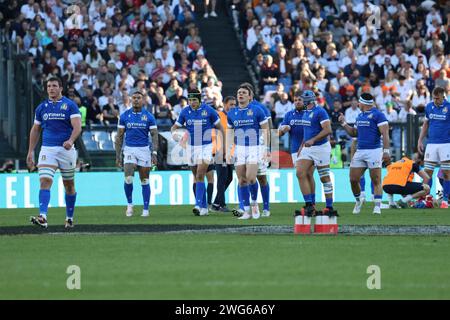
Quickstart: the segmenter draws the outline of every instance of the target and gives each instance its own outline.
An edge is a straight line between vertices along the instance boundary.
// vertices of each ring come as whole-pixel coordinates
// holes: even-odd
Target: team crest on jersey
[[[292,126],[295,124],[295,120],[291,120],[290,123],[291,127]]]
[[[444,107],[442,111],[445,115],[448,111],[448,108],[446,107]]]
[[[188,125],[192,125],[192,120],[190,119],[188,119],[187,122]]]
[[[131,128],[132,126],[132,124],[131,123],[127,123],[127,128]]]
[[[253,112],[250,108],[247,113],[248,116],[252,116],[253,114]]]
[[[47,120],[48,119],[48,115],[46,112],[43,116],[43,120]]]
[[[204,117],[206,117],[208,113],[207,112],[205,109],[204,111],[202,111],[201,115]]]
[[[233,122],[234,126],[237,126],[238,125],[238,121],[236,120]]]
[[[144,114],[141,118],[142,121],[147,121],[147,116],[145,115]]]
[[[68,108],[66,103],[65,103],[63,104],[62,104],[60,109],[63,110],[67,110]]]

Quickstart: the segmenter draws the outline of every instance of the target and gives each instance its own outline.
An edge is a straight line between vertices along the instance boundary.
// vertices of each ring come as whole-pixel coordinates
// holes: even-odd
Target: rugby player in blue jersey
[[[210,106],[201,102],[201,92],[197,89],[193,89],[188,92],[188,99],[189,105],[182,109],[177,120],[171,129],[174,140],[179,141],[179,135],[175,132],[184,125],[189,133],[188,143],[186,149],[188,164],[190,166],[195,179],[195,191],[196,203],[193,209],[194,215],[201,216],[208,215],[208,205],[206,199],[206,188],[204,179],[208,170],[208,166],[212,163],[213,157],[212,153],[213,149],[212,140],[212,129],[216,128],[221,136],[224,137],[224,132],[217,112]]]
[[[153,115],[143,108],[144,96],[142,92],[135,88],[131,95],[132,103],[132,107],[126,111],[120,116],[116,139],[116,165],[121,168],[123,159],[124,174],[125,178],[124,187],[127,203],[126,216],[130,218],[133,214],[133,203],[132,199],[133,187],[133,182],[136,166],[138,170],[142,188],[143,206],[142,216],[145,217],[149,216],[149,205],[151,192],[149,181],[150,168],[157,163],[158,141],[158,133],[155,119]],[[151,134],[153,150],[151,153],[149,146],[149,133]],[[125,145],[122,153],[122,147],[125,139]]]
[[[322,213],[336,213],[333,209],[333,187],[330,176],[331,146],[328,137],[332,132],[330,120],[325,109],[316,104],[316,98],[315,93],[309,90],[305,90],[301,96],[305,110],[302,120],[304,130],[303,143],[302,147],[298,151],[299,156],[297,160],[301,169],[299,176],[301,190],[305,201],[305,208],[306,214],[311,216],[315,214],[315,206],[313,205],[314,187],[310,182],[311,169],[317,168],[324,192],[326,200],[326,207]]]
[[[267,180],[267,170],[269,165],[270,159],[268,158],[266,159],[260,159],[258,166],[257,178],[261,192],[263,203],[263,211],[261,215],[263,217],[270,217],[270,187]],[[247,87],[251,92],[251,99],[250,105],[261,109],[265,116],[268,121],[269,133],[273,126],[271,115],[269,110],[261,103],[254,99],[254,88],[250,83],[246,82],[241,84],[241,87]],[[265,135],[269,138],[269,143],[264,144],[262,140],[264,135],[260,133],[260,144],[263,149],[265,144],[270,148],[270,134]],[[257,198],[252,198],[253,203],[257,201]],[[240,201],[240,209],[244,210]],[[261,154],[265,152],[265,150],[261,149]],[[255,206],[254,210],[259,210],[259,208]],[[252,196],[257,197],[257,194]]]
[[[425,155],[424,159],[425,163],[425,171],[431,178],[435,167],[440,164],[443,174],[444,179],[443,188],[443,199],[439,208],[448,208],[448,199],[450,191],[450,103],[445,98],[445,89],[440,87],[435,87],[432,92],[433,101],[427,104],[425,110],[426,117],[422,127],[418,142],[418,148],[420,153]],[[428,138],[426,148],[424,148],[424,140],[428,133]]]
[[[230,150],[234,141],[235,146],[235,167],[239,182],[238,189],[240,204],[244,209],[240,208],[232,212],[241,219],[258,219],[260,215],[256,200],[258,192],[257,174],[259,161],[268,161],[269,153],[269,149],[268,145],[269,139],[269,129],[268,120],[262,109],[251,102],[253,98],[252,88],[244,83],[239,86],[237,93],[238,107],[232,108],[228,113],[227,146],[227,161],[231,161],[230,156]],[[251,207],[252,211],[250,214],[250,195],[252,199]],[[259,138],[262,134],[262,139]]]
[[[356,117],[355,128],[349,125],[345,122],[345,118],[341,113],[338,120],[349,135],[354,137],[357,136],[357,149],[351,161],[350,168],[350,180],[352,191],[356,201],[353,214],[359,214],[362,206],[361,195],[360,180],[367,168],[369,168],[370,177],[374,186],[374,205],[373,214],[381,214],[382,187],[381,182],[381,170],[383,162],[390,164],[390,152],[389,125],[385,115],[374,106],[374,99],[372,95],[368,93],[362,93],[359,99],[359,106],[362,112]],[[381,136],[383,142],[381,145]]]
[[[286,113],[283,120],[280,125],[278,131],[279,137],[289,132],[290,138],[290,147],[292,160],[293,164],[296,169],[296,173],[298,181],[300,187],[300,174],[302,169],[299,164],[298,153],[302,145],[304,132],[303,123],[304,108],[303,101],[301,97],[301,92],[297,91],[294,95],[294,103],[295,109]],[[314,171],[314,166],[311,166],[310,171],[308,177],[311,188],[312,194],[312,204],[315,205],[315,183],[313,175]]]
[[[34,150],[39,140],[40,134],[42,130],[42,146],[39,154],[38,163],[38,169],[40,182],[39,201],[39,215],[31,217],[30,220],[33,224],[46,228],[48,227],[47,220],[48,206],[50,199],[50,190],[52,185],[55,172],[59,167],[61,174],[65,191],[66,213],[65,227],[69,228],[73,227],[73,218],[76,199],[76,192],[74,184],[74,180],[77,157],[77,152],[74,147],[74,143],[81,132],[81,114],[76,104],[71,100],[66,97],[62,96],[62,81],[56,77],[50,77],[46,84],[48,99],[42,102],[36,109],[34,124],[30,132],[28,155],[26,160],[29,168],[32,169],[35,167],[34,156]]]

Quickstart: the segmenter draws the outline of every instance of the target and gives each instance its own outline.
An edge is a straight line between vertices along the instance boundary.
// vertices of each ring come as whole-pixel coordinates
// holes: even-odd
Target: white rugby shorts
[[[48,147],[50,146],[42,146],[39,155],[38,166],[44,165],[48,165],[57,167],[63,170],[75,169],[76,165],[77,157],[77,151],[73,146],[70,150],[66,150],[64,147],[60,146]]]
[[[186,145],[186,153],[187,159],[186,163],[190,166],[195,166],[199,164],[206,163],[211,164],[213,159],[212,151],[213,149],[212,142],[211,144],[203,145]]]
[[[331,152],[331,146],[329,142],[316,146],[306,147],[304,146],[301,151],[300,155],[297,161],[302,159],[309,160],[313,161],[316,167],[320,167],[325,166],[330,164]]]
[[[425,151],[424,161],[431,162],[436,162],[438,163],[448,161],[450,160],[450,143],[447,143],[443,144],[427,144]]]
[[[261,157],[261,148],[259,145],[255,146],[248,146],[236,145],[235,150],[235,166],[250,164],[259,164]]]
[[[151,156],[151,152],[149,148],[149,146],[141,147],[133,147],[125,146],[123,150],[124,160],[124,164],[130,163],[133,164],[137,165],[141,167],[151,167],[152,165]]]
[[[376,149],[357,149],[351,161],[350,167],[353,168],[370,168],[368,169],[381,168],[382,166],[382,161],[383,151],[381,147]]]

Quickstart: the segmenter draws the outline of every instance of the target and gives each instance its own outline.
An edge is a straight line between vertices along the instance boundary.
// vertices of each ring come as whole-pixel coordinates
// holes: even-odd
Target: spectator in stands
[[[217,16],[217,14],[215,10],[216,6],[216,0],[208,0],[204,0],[204,9],[205,13],[204,14],[204,18],[208,18],[210,16],[214,18],[218,17]],[[211,10],[209,14],[208,12],[208,7],[210,2],[211,1]]]
[[[416,90],[414,90],[411,100],[412,108],[416,111],[422,114],[425,110],[425,106],[431,101],[430,94],[427,87],[425,85],[423,80],[419,80],[418,82],[417,80]]]
[[[164,104],[156,106],[155,115],[156,113],[156,121],[157,125],[160,129],[160,130],[164,131],[164,129],[168,130],[173,125],[172,116],[172,109],[170,105],[171,104],[165,103]]]
[[[107,104],[103,105],[102,108],[103,118],[104,122],[108,125],[115,125],[117,124],[120,113],[119,105],[118,107],[115,103],[115,100],[113,96],[108,96],[107,99]]]
[[[274,90],[276,87],[280,74],[279,69],[277,65],[273,64],[273,59],[271,55],[268,55],[264,56],[264,61],[263,65],[261,69],[260,78],[261,76],[260,85],[260,91],[265,93],[266,92],[270,90]]]
[[[102,109],[98,103],[98,99],[94,96],[92,98],[92,102],[91,104],[86,107],[88,107],[87,112],[87,122],[89,125],[92,124],[103,124],[103,113]]]
[[[352,97],[350,107],[345,110],[345,117],[346,121],[349,125],[353,125],[356,123],[356,119],[357,117],[361,112],[361,111],[358,107],[358,101],[356,97]]]
[[[408,100],[406,104],[400,111],[398,117],[399,122],[404,123],[408,122],[407,121],[407,116],[408,114],[415,115],[417,114],[413,107],[413,104],[411,100]]]

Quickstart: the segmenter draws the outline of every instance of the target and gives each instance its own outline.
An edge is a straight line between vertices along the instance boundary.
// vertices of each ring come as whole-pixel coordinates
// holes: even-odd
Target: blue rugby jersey
[[[212,143],[212,130],[219,122],[220,124],[220,119],[216,111],[211,107],[205,104],[201,104],[197,110],[194,110],[191,106],[187,106],[181,111],[176,123],[179,126],[185,126],[189,133],[189,145],[207,145]]]
[[[428,143],[437,144],[441,144],[450,143],[450,102],[444,99],[444,103],[440,106],[436,106],[434,102],[427,103],[425,110],[426,118],[429,122],[428,135]]]
[[[249,104],[249,105],[254,106],[261,108],[267,120],[271,118],[271,114],[267,107],[266,107],[261,103],[256,100],[252,100]]]
[[[323,107],[316,105],[310,110],[305,110],[303,116],[303,121],[304,135],[303,137],[304,141],[310,140],[312,138],[318,135],[323,129],[321,125],[326,121],[330,121],[327,113]],[[316,142],[315,141],[314,146],[321,145],[329,141],[326,137]]]
[[[361,112],[356,119],[355,125],[357,129],[357,149],[376,149],[382,147],[381,140],[381,134],[379,130],[379,126],[384,125],[389,123],[385,115],[375,107],[374,107],[368,111]]]
[[[81,118],[81,114],[76,103],[70,99],[63,96],[59,101],[53,102],[49,99],[41,103],[37,108],[35,112],[35,118],[34,123],[40,125],[43,131],[42,140],[42,145],[50,147],[59,146],[63,146],[63,143],[69,139],[73,130],[71,123],[71,119],[77,117]]]
[[[256,146],[260,144],[260,133],[261,125],[268,122],[263,110],[259,107],[254,104],[249,103],[246,108],[235,107],[230,110],[227,115],[228,127],[235,130],[235,144],[242,146]]]
[[[120,115],[119,121],[118,128],[125,128],[125,146],[132,147],[145,147],[149,146],[149,134],[150,130],[157,128],[156,121],[154,117],[151,113],[144,109],[141,110],[141,112],[134,112],[132,107]]]
[[[291,153],[297,153],[303,141],[304,130],[303,123],[303,116],[305,111],[292,110],[286,113],[282,122],[281,121],[281,126],[287,125],[291,128],[289,132],[291,139]]]

